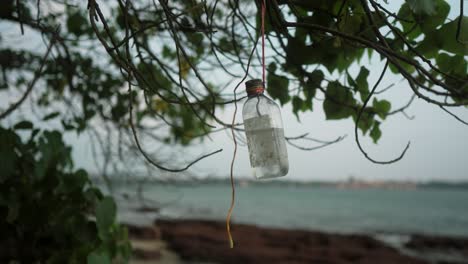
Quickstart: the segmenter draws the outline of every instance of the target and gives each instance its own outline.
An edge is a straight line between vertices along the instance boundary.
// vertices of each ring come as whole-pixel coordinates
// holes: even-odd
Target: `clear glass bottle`
[[[257,79],[246,82],[246,89],[248,98],[243,107],[242,111],[250,158],[250,161],[254,176],[258,179],[281,177],[287,175],[289,168],[287,151],[280,109],[276,103],[264,95],[264,86],[262,81]]]

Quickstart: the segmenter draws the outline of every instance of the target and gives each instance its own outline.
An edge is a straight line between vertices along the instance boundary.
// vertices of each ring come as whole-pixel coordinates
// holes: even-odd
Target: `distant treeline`
[[[416,188],[441,189],[468,189],[468,181],[430,181],[426,182],[406,181],[367,181],[363,180],[343,181],[302,181],[280,180],[257,180],[245,178],[238,178],[236,181],[236,185],[245,186],[274,186],[303,187],[307,186],[312,187],[337,187],[341,188],[352,187],[357,185],[368,186],[366,188],[383,188],[399,186],[403,187],[408,186]],[[185,186],[208,185],[228,185],[229,183],[228,179],[215,177],[199,178],[191,177],[183,179],[178,178],[166,179],[162,180],[157,178],[151,179],[136,176],[132,177],[120,177],[112,177],[111,182],[112,185],[139,184],[151,184],[170,185]],[[102,177],[94,176],[92,181],[98,184],[106,184]]]

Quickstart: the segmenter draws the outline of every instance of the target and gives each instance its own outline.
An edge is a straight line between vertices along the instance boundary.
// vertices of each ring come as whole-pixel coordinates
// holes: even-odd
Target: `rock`
[[[132,257],[136,259],[143,260],[157,260],[161,258],[161,252],[157,250],[149,250],[137,249],[133,249],[132,252]]]
[[[411,249],[420,250],[429,250],[433,249],[442,250],[453,250],[462,251],[468,255],[468,238],[463,238],[447,237],[439,236],[413,235],[410,241],[404,245]]]
[[[341,235],[299,230],[288,230],[268,228],[262,228],[250,225],[237,224],[232,226],[232,232],[235,242],[235,249],[229,249],[226,234],[225,223],[208,221],[187,220],[183,221],[165,221],[159,220],[155,223],[161,232],[162,239],[166,241],[171,249],[175,251],[184,259],[190,261],[199,261],[221,263],[234,263],[253,264],[272,263],[293,264],[306,263],[329,264],[343,264],[348,263],[371,264],[375,263],[386,264],[394,263],[423,264],[427,262],[403,255],[396,250],[370,237],[361,235]]]
[[[157,228],[153,227],[149,227],[130,225],[126,225],[127,229],[128,229],[129,237],[133,239],[149,240],[156,239],[160,239],[160,234]]]

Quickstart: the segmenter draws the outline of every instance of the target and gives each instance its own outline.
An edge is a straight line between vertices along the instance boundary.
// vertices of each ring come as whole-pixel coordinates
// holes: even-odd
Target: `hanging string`
[[[265,22],[266,4],[266,0],[263,0],[261,10],[261,23],[262,47],[262,81],[265,89],[266,81],[266,75],[265,56]]]
[[[245,80],[247,78],[252,58],[257,46],[258,42],[258,38],[257,38],[248,60],[246,73],[241,81],[237,85],[234,90],[234,106],[235,106],[231,128],[232,135],[234,143],[234,149],[233,158],[231,162],[230,171],[231,195],[231,200],[230,207],[226,219],[226,227],[229,243],[231,250],[234,246],[234,243],[231,232],[230,225],[230,221],[235,203],[235,198],[234,171],[234,164],[237,152],[237,142],[234,132],[235,134],[234,128],[237,111],[237,107],[236,92],[238,88]],[[266,0],[263,0],[261,10],[261,24],[262,46],[262,72],[263,70],[262,79],[264,86],[265,84],[265,71],[265,43],[264,39],[265,27],[265,21]]]

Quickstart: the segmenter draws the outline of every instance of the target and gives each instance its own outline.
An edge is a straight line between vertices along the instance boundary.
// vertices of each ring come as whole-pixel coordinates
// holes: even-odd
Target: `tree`
[[[152,154],[145,140],[154,140],[162,144],[186,144],[222,129],[230,129],[235,133],[243,132],[240,124],[219,117],[220,110],[243,99],[236,96],[235,91],[247,77],[259,76],[261,55],[258,49],[261,23],[262,0],[250,1],[240,0],[218,1],[187,0],[130,1],[120,0],[112,2],[94,0],[82,1],[8,1],[3,2],[0,17],[9,30],[20,31],[38,41],[42,38],[45,48],[38,52],[32,44],[17,48],[2,31],[0,57],[2,72],[1,93],[17,94],[1,107],[0,120],[14,120],[26,101],[32,102],[34,120],[55,125],[63,133],[89,133],[105,155],[101,174],[106,177],[109,165],[116,167],[144,158],[146,163],[165,171],[182,172],[196,162],[220,151],[205,154],[186,165],[168,163]],[[443,0],[406,0],[396,12],[389,10],[387,1],[367,0],[265,0],[267,59],[267,92],[282,105],[290,103],[295,113],[313,111],[314,98],[324,97],[323,108],[328,120],[354,119],[355,125],[355,139],[360,150],[370,161],[384,164],[397,161],[403,157],[410,144],[393,160],[381,161],[371,158],[360,145],[358,129],[376,142],[383,136],[379,126],[390,115],[403,114],[416,96],[462,121],[450,109],[468,105],[467,46],[468,20],[463,14],[463,0],[460,0],[460,15],[453,19],[448,17],[451,6]],[[378,89],[380,81],[388,71],[404,78],[414,95],[397,102],[372,97],[378,92],[383,97],[389,88]],[[366,54],[386,62],[384,69],[370,69],[359,62]],[[291,145],[305,149],[294,140],[306,139],[308,134],[286,139]],[[377,84],[369,84],[367,79],[370,74],[381,75]],[[347,70],[352,65],[361,65],[360,71],[355,75]],[[19,123],[8,128],[9,133],[21,127]],[[322,143],[326,146],[339,140]]]

